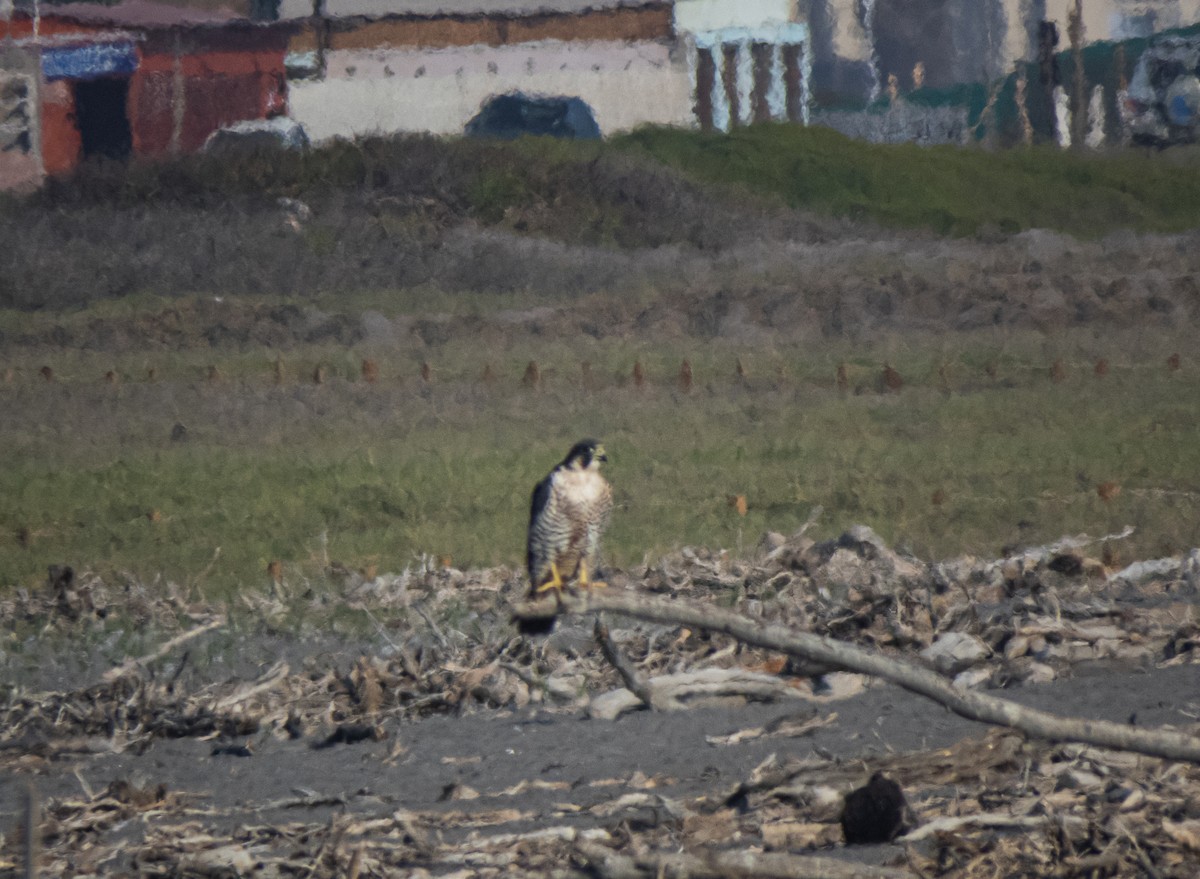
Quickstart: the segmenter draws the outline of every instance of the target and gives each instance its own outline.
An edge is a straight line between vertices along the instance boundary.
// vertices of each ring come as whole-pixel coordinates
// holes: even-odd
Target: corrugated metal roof
[[[332,17],[364,16],[369,17],[402,16],[434,17],[445,16],[471,17],[488,15],[518,17],[542,14],[566,13],[573,14],[588,11],[663,4],[664,0],[325,0],[326,14]],[[312,15],[312,0],[282,0],[280,12],[282,18],[304,17]]]
[[[335,18],[365,17],[374,18],[393,16],[434,17],[448,16],[463,17],[486,16],[522,17],[540,14],[579,14],[587,11],[663,5],[673,0],[324,0],[325,14]],[[249,21],[244,14],[226,7],[207,8],[158,2],[154,0],[126,0],[115,5],[91,2],[41,3],[42,16],[56,16],[87,24],[150,28],[213,25]],[[280,19],[287,20],[311,17],[313,8],[313,0],[280,0]],[[28,14],[32,12],[33,0],[16,0],[15,7]]]
[[[459,16],[478,15],[529,15],[541,13],[576,13],[594,9],[604,9],[622,7],[635,7],[649,5],[653,0],[374,0],[374,5],[387,10],[391,14],[430,16],[455,15]]]
[[[155,29],[182,26],[208,26],[247,21],[244,15],[228,8],[208,9],[155,2],[151,0],[126,0],[115,5],[83,2],[79,3],[41,4],[40,13],[42,17],[57,17],[84,24]],[[18,0],[15,6],[28,14],[32,9],[32,2]]]

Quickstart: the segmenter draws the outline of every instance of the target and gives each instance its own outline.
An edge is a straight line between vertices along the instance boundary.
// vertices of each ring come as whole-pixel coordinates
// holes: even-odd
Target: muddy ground
[[[430,570],[347,580],[340,601],[369,611],[382,627],[374,637],[288,636],[262,630],[284,608],[272,595],[247,595],[260,623],[223,608],[190,606],[172,628],[177,646],[138,664],[94,634],[119,607],[155,626],[182,610],[180,597],[111,587],[95,578],[63,579],[4,603],[6,618],[40,621],[40,632],[4,657],[9,688],[0,750],[4,869],[14,875],[23,858],[21,824],[31,787],[41,805],[43,875],[589,875],[727,875],[720,856],[835,857],[865,876],[887,864],[903,875],[1195,875],[1200,857],[1200,767],[1080,745],[1042,742],[959,717],[928,700],[863,675],[816,672],[785,657],[683,627],[610,620],[613,641],[645,679],[672,683],[680,710],[648,710],[624,691],[593,638],[591,614],[561,619],[552,637],[534,642],[514,634],[508,617],[525,590],[518,572]],[[1081,539],[999,560],[960,559],[929,566],[894,553],[866,528],[826,542],[770,534],[752,560],[687,550],[643,571],[610,573],[612,587],[668,596],[681,603],[730,605],[741,614],[828,635],[953,675],[958,684],[1062,715],[1196,731],[1200,559],[1186,556],[1107,570]],[[911,808],[898,842],[846,846],[838,820],[843,796],[878,770],[902,784]],[[448,624],[444,608],[465,599],[470,613]],[[636,859],[634,866],[606,862],[615,853]],[[684,854],[709,865],[671,866]]]

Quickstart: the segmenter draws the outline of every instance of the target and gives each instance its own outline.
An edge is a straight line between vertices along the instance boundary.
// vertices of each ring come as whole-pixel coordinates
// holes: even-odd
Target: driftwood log
[[[543,617],[553,613],[611,612],[650,622],[678,625],[724,633],[744,643],[792,655],[831,667],[875,676],[933,700],[967,719],[1013,728],[1035,739],[1083,743],[1169,759],[1200,763],[1200,737],[1171,729],[1148,729],[1113,722],[1064,717],[956,686],[936,672],[865,648],[775,624],[765,624],[716,607],[699,605],[676,599],[669,600],[614,590],[555,596],[515,607],[514,618]]]
[[[166,656],[181,645],[213,630],[223,627],[225,623],[225,618],[216,618],[202,625],[182,633],[167,641],[145,656],[130,659],[120,665],[105,672],[101,679],[102,684],[110,684],[124,677],[143,670],[148,666]]]
[[[582,841],[577,844],[577,850],[603,879],[646,879],[650,877],[669,879],[801,879],[907,879],[913,875],[909,870],[843,862],[826,857],[775,852],[710,852],[702,854],[679,852],[632,855],[620,853],[596,843]]]

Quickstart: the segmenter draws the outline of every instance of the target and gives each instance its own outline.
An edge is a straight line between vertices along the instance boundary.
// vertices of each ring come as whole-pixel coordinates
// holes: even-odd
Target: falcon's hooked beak
[[[608,458],[604,448],[602,445],[597,445],[593,455],[594,460],[601,462],[607,462]]]

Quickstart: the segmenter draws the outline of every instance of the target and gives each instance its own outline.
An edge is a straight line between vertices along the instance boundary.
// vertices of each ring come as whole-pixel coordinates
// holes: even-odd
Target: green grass
[[[616,147],[644,154],[706,182],[744,187],[751,192],[778,198],[791,207],[851,218],[868,218],[886,225],[927,228],[947,235],[973,234],[988,227],[1007,233],[1040,226],[1083,236],[1096,236],[1121,228],[1149,231],[1176,231],[1193,227],[1200,198],[1200,177],[1194,152],[1181,158],[1143,151],[1091,155],[1043,147],[996,152],[947,146],[875,145],[850,139],[829,129],[760,124],[725,135],[707,135],[673,129],[647,128],[615,140]]]
[[[1039,226],[1091,237],[1120,229],[1175,231],[1193,227],[1200,198],[1200,154],[1192,147],[1160,152],[1127,148],[1098,154],[1044,146],[997,151],[957,146],[877,145],[853,140],[827,128],[763,123],[720,135],[651,126],[599,143],[536,138],[499,142],[421,137],[378,138],[329,145],[301,154],[249,156],[233,161],[197,155],[168,163],[139,163],[126,170],[90,167],[28,199],[0,198],[0,216],[35,217],[39,211],[102,205],[117,210],[159,208],[216,209],[234,204],[258,212],[279,196],[301,198],[316,206],[317,218],[306,231],[307,246],[332,259],[337,242],[327,218],[360,201],[373,205],[370,232],[418,242],[431,228],[422,206],[438,206],[445,216],[519,228],[562,240],[634,246],[681,242],[713,247],[727,235],[720,215],[753,216],[766,201],[839,217],[870,219],[888,226],[927,228],[944,234],[969,235],[989,228],[1008,233]]]
[[[1200,407],[1200,382],[1192,369],[1170,375],[1150,342],[1117,361],[1103,381],[1092,377],[1083,347],[1067,381],[1052,384],[1033,335],[990,344],[979,340],[850,350],[832,343],[747,357],[755,384],[748,390],[734,384],[732,347],[643,349],[619,343],[555,344],[540,352],[547,387],[538,395],[519,388],[524,357],[515,351],[495,360],[501,381],[489,392],[473,381],[487,352],[476,352],[423,391],[414,375],[389,378],[377,387],[345,379],[318,388],[295,381],[273,389],[265,355],[257,371],[219,385],[165,380],[107,388],[92,380],[44,386],[25,376],[0,392],[5,407],[44,408],[57,419],[52,428],[30,418],[0,429],[9,454],[0,476],[0,585],[36,585],[53,562],[151,582],[159,575],[222,598],[265,582],[267,561],[281,559],[291,578],[319,581],[326,560],[396,572],[425,554],[451,557],[457,566],[521,563],[529,490],[578,437],[594,434],[605,439],[618,506],[606,544],[611,560],[630,566],[689,543],[749,554],[764,530],[792,531],[819,505],[825,508],[814,535],[830,537],[856,522],[871,525],[890,541],[931,560],[963,552],[996,555],[1004,544],[1035,544],[1083,530],[1097,536],[1133,523],[1139,530],[1123,551],[1145,555],[1176,552],[1200,543],[1200,448],[1194,441],[1193,413]],[[874,382],[885,355],[907,377],[900,395],[878,394]],[[589,356],[603,386],[591,394],[577,390],[578,361]],[[685,397],[673,385],[681,357],[692,359],[697,388]],[[639,394],[626,381],[634,356],[644,359],[652,384]],[[860,393],[838,394],[832,372],[843,358]],[[1115,502],[1100,502],[1094,486],[1113,479],[1123,486]],[[171,444],[166,435],[177,416],[189,425],[189,441]],[[749,515],[739,518],[727,500],[738,493],[748,497]],[[942,392],[936,368],[948,362],[953,391]],[[999,362],[999,377],[987,378],[980,363]],[[787,385],[772,386],[776,366],[786,369]]]

